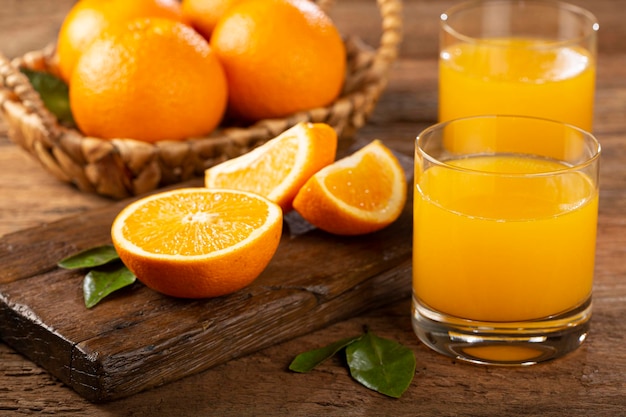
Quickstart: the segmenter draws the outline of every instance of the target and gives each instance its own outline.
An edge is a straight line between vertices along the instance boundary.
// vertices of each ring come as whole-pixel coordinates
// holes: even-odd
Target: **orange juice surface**
[[[505,175],[526,172],[543,172],[566,168],[558,162],[514,156],[486,156],[448,161],[449,165],[475,170],[503,173],[503,175],[490,175],[434,166],[421,173],[416,172],[416,185],[414,215],[413,278],[414,293],[422,303],[441,313],[478,321],[515,321],[543,318],[564,312],[584,302],[591,294],[594,263],[598,197],[597,189],[585,174],[564,169],[560,175],[536,176]]]
[[[588,131],[592,129],[593,104],[595,81],[595,63],[589,53],[582,48],[558,47],[545,41],[525,39],[493,39],[474,44],[455,44],[440,53],[439,78],[439,120],[444,121],[456,118],[484,114],[509,114],[542,117],[572,124]]]

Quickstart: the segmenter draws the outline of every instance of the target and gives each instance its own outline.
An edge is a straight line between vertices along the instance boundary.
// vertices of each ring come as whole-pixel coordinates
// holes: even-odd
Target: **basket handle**
[[[377,4],[382,20],[382,32],[380,42],[375,54],[369,74],[369,78],[380,79],[386,77],[391,65],[398,56],[400,45],[402,41],[402,0],[377,0]],[[336,0],[317,0],[317,4],[325,11],[329,11]]]

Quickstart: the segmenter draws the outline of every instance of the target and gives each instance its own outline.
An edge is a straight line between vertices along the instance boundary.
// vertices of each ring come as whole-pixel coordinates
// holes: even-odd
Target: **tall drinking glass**
[[[598,184],[600,145],[591,134],[574,126],[550,120],[520,116],[477,116],[440,123],[424,130],[416,140],[415,165],[412,326],[421,341],[435,350],[460,359],[477,363],[509,365],[532,364],[557,358],[577,348],[586,338],[590,320],[598,206]]]
[[[480,0],[463,3],[450,9],[441,15],[439,74],[439,121],[484,114],[503,114],[536,116],[569,123],[588,131],[592,129],[596,66],[596,37],[599,26],[594,16],[582,8],[562,2],[547,0]]]

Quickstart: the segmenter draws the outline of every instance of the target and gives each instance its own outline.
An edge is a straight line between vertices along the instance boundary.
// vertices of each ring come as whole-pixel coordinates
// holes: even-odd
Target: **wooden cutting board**
[[[199,372],[232,359],[321,328],[331,323],[409,296],[411,283],[412,192],[409,196],[404,212],[396,222],[380,232],[358,237],[337,237],[313,228],[295,213],[287,214],[281,243],[269,266],[252,285],[229,296],[204,300],[182,300],[161,295],[137,283],[109,297],[92,309],[85,309],[82,293],[82,272],[62,270],[55,265],[62,258],[83,249],[110,242],[110,227],[115,216],[128,201],[3,237],[0,242],[0,337],[9,345],[47,370],[88,400],[96,402],[110,401]]]

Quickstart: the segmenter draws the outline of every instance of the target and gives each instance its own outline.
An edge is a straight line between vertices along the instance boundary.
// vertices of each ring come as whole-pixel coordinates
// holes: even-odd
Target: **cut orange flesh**
[[[176,297],[193,298],[215,297],[231,293],[248,285],[264,270],[276,251],[282,232],[282,212],[279,206],[256,194],[241,191],[198,188],[187,188],[155,194],[132,203],[119,213],[112,226],[112,238],[114,246],[125,265],[147,286],[162,293]]]
[[[235,189],[253,192],[262,195],[275,202],[286,212],[292,210],[292,201],[298,191],[312,175],[335,160],[337,145],[337,135],[333,128],[326,124],[320,123],[307,123],[303,122],[296,125],[262,145],[243,155],[219,164],[205,171],[205,187],[210,188]]]
[[[311,177],[298,193],[293,202],[293,207],[308,222],[325,231],[340,235],[357,235],[377,231],[387,226],[397,219],[405,206],[407,195],[407,183],[404,171],[396,157],[380,141],[376,140],[354,153],[326,167]]]

